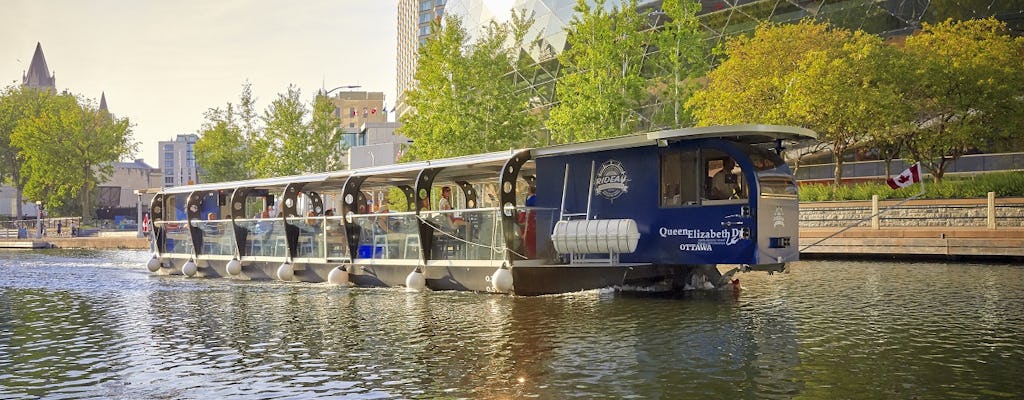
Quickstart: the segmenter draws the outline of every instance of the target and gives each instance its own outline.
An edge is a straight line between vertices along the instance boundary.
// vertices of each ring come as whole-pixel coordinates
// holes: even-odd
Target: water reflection
[[[269,398],[335,397],[339,398],[440,397],[487,398],[902,398],[1015,397],[1024,393],[1024,344],[1018,337],[1024,326],[1024,268],[1018,266],[805,261],[786,275],[743,274],[744,293],[693,294],[670,298],[596,291],[567,295],[525,298],[456,292],[410,293],[397,289],[347,289],[323,285],[243,282],[150,276],[143,267],[145,252],[48,252],[0,253],[0,398],[73,397],[205,398],[216,397]]]

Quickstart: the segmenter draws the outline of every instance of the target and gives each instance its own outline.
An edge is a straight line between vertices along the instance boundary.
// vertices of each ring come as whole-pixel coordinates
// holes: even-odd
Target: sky
[[[203,113],[211,107],[222,107],[228,102],[237,104],[243,83],[250,81],[260,114],[275,97],[293,83],[302,91],[303,100],[309,103],[318,89],[360,84],[360,91],[384,92],[386,107],[394,107],[396,76],[396,0],[307,0],[290,2],[263,0],[84,1],[76,0],[19,0],[0,3],[0,88],[19,84],[28,68],[37,42],[41,44],[50,72],[55,74],[57,90],[79,94],[97,103],[104,92],[110,113],[132,121],[135,140],[141,144],[135,158],[142,158],[151,166],[157,167],[158,141],[172,140],[179,134],[197,133],[203,122]]]

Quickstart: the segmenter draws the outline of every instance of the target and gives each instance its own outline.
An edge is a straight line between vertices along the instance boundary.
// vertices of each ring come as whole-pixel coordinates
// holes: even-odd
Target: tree
[[[248,179],[254,176],[250,163],[254,159],[252,151],[252,143],[261,128],[255,110],[250,83],[245,81],[237,107],[228,101],[224,108],[211,108],[204,114],[205,122],[199,132],[200,137],[195,144],[195,155],[204,182],[221,182]]]
[[[517,30],[523,19],[516,17],[511,25],[491,23],[472,45],[466,45],[468,35],[457,18],[448,15],[444,24],[434,23],[435,32],[421,48],[415,76],[418,85],[407,93],[407,102],[415,111],[403,115],[401,133],[414,141],[407,154],[410,158],[421,159],[448,157],[527,146],[535,144],[535,137],[528,134],[540,126],[537,117],[529,111],[528,92],[516,89],[513,71],[522,37]]]
[[[794,120],[816,131],[821,141],[826,143],[835,156],[834,185],[840,185],[842,178],[843,156],[846,152],[876,138],[884,138],[884,133],[906,120],[910,112],[896,83],[902,77],[897,74],[895,50],[883,43],[879,37],[859,31],[851,32],[837,29],[831,32],[841,38],[843,45],[809,52],[798,70],[793,73],[783,99],[787,115]]]
[[[887,128],[895,124],[902,112],[898,88],[891,83],[895,76],[890,72],[894,58],[879,38],[864,33],[832,28],[827,24],[810,21],[781,25],[767,24],[759,26],[752,37],[740,36],[729,39],[725,46],[727,59],[709,73],[707,86],[696,93],[687,103],[701,125],[732,124],[781,124],[801,126],[817,131],[821,140],[829,144],[835,157],[835,183],[841,182],[843,153],[868,139],[870,133]]]
[[[25,191],[30,198],[43,199],[49,207],[59,207],[69,198],[79,198],[83,220],[88,221],[91,214],[89,209],[91,192],[113,173],[113,163],[123,158],[130,158],[136,150],[138,144],[132,140],[131,124],[127,118],[117,118],[70,94],[61,94],[45,104],[40,115],[32,118],[16,128],[11,138],[11,144],[20,147],[25,161],[24,168],[30,171]]]
[[[200,133],[200,137],[194,145],[196,160],[201,169],[202,181],[207,183],[243,180],[250,176],[245,165],[248,145],[244,140],[236,125],[229,120],[209,121]]]
[[[1021,61],[1024,57],[1024,37],[1010,37],[1004,23],[992,18],[979,20],[955,21],[950,20],[934,25],[925,23],[920,33],[907,38],[904,49],[912,66],[912,74],[904,90],[917,113],[912,128],[906,138],[907,151],[931,172],[934,180],[941,180],[948,164],[967,152],[1011,135],[1020,135],[1021,115],[1024,111],[1024,68]]]
[[[304,164],[309,168],[307,172],[324,172],[338,170],[344,168],[343,158],[345,149],[342,140],[343,131],[339,128],[340,124],[340,119],[335,112],[335,106],[329,97],[317,94],[314,98],[308,131],[309,135],[296,139],[303,139],[307,150],[303,156],[305,159]]]
[[[684,103],[698,87],[694,79],[704,76],[707,69],[707,60],[704,48],[704,31],[695,15],[702,8],[699,2],[688,0],[665,0],[661,6],[667,19],[661,27],[654,35],[654,42],[658,49],[650,61],[661,70],[651,81],[653,91],[658,93],[658,101],[665,105],[661,112],[654,116],[655,122],[658,126],[681,127],[689,124],[691,118],[683,107]]]
[[[651,40],[647,25],[647,14],[637,11],[637,0],[630,0],[608,11],[603,0],[597,0],[593,7],[585,0],[579,0],[574,8],[576,12],[567,29],[567,49],[557,57],[566,73],[556,82],[557,103],[551,110],[547,124],[555,141],[566,143],[617,136],[632,132],[639,124],[640,114],[635,111],[646,94],[646,81],[641,75],[642,64]]]
[[[21,147],[11,144],[11,139],[14,132],[21,124],[39,115],[44,104],[52,98],[52,94],[48,91],[13,86],[5,88],[0,97],[0,181],[14,187],[16,192],[16,205],[15,216],[22,217],[23,191],[28,177],[27,172],[23,168],[24,160],[21,154]]]
[[[265,111],[261,119],[264,125],[263,136],[254,138],[252,142],[253,148],[251,167],[256,177],[268,177],[293,175],[308,171],[308,166],[304,165],[305,160],[302,156],[306,149],[301,139],[306,133],[306,127],[304,123],[307,111],[301,100],[301,90],[290,84],[286,93],[279,93],[277,98],[272,101]]]

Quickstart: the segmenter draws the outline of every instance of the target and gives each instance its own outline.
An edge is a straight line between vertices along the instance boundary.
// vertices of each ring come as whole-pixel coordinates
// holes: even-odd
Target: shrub
[[[963,177],[950,177],[936,184],[929,181],[925,183],[926,193],[922,198],[937,199],[970,198],[986,197],[988,192],[995,192],[997,197],[1024,197],[1024,171],[1010,171],[1005,172],[982,174]],[[833,189],[832,185],[816,184],[800,186],[799,196],[800,200],[809,202],[818,201],[870,200],[873,195],[879,195],[879,199],[900,199],[909,197],[918,193],[920,189],[917,185],[896,190],[891,189],[884,181],[876,183],[861,183],[841,185]]]

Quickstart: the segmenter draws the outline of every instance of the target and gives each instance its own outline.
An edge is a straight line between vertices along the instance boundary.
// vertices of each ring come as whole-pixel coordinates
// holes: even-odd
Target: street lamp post
[[[37,200],[35,203],[37,207],[37,238],[42,238],[43,230],[42,223],[43,213],[42,202]]]
[[[320,93],[324,96],[327,96],[336,91],[342,89],[356,89],[361,88],[361,85],[344,85],[326,91],[322,89]]]

